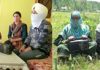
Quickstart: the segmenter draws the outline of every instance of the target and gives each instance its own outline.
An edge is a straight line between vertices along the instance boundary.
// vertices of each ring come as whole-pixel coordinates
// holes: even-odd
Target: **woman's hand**
[[[19,50],[20,54],[22,52],[24,52],[25,48],[26,47],[21,47]]]
[[[31,47],[27,47],[23,52],[31,51],[32,50]]]
[[[69,36],[68,39],[68,41],[71,41],[75,40],[75,37],[73,36]]]
[[[81,39],[87,39],[89,38],[85,35],[82,35]]]
[[[70,36],[70,38],[69,36],[67,40],[63,40],[62,43],[66,44],[67,43],[76,39],[75,38],[74,36]]]

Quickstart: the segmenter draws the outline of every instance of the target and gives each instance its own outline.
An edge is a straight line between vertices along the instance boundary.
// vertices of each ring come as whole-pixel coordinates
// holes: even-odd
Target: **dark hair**
[[[13,14],[14,17],[14,14],[18,14],[21,18],[21,13],[19,11],[15,11]]]

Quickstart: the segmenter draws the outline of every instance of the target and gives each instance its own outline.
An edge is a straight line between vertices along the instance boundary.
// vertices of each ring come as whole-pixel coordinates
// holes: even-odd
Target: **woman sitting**
[[[8,37],[10,41],[14,47],[12,47],[18,50],[20,49],[23,43],[27,36],[27,25],[21,21],[21,13],[19,11],[15,11],[17,12],[14,12],[13,17],[14,17],[14,21],[9,27]]]

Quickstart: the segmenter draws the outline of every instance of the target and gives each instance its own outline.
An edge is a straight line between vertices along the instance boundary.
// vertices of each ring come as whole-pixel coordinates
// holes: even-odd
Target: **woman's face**
[[[71,19],[75,21],[77,23],[80,18],[81,17],[75,16],[74,15]]]
[[[17,14],[14,14],[13,18],[14,16],[14,22],[19,22],[21,17]]]

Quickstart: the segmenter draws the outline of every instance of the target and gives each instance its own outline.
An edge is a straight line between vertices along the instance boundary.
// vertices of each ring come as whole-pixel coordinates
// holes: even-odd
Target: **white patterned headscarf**
[[[48,11],[47,7],[42,4],[38,3],[36,3],[32,6],[32,10],[34,10],[38,13],[37,14],[33,14],[32,12],[31,16],[32,28],[33,30],[35,26],[36,27],[38,28],[43,20],[45,19],[48,13]]]

